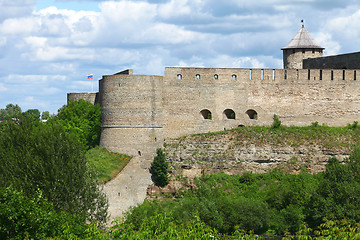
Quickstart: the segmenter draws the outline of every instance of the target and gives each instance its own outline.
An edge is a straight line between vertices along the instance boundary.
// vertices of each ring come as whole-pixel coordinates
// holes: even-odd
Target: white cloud
[[[165,66],[216,67],[256,67],[267,68],[282,67],[282,54],[280,48],[286,45],[299,29],[301,19],[305,19],[307,28],[321,46],[326,47],[326,54],[334,54],[358,50],[358,40],[360,36],[360,30],[357,25],[360,21],[359,1],[353,0],[342,2],[330,0],[319,0],[295,1],[290,4],[285,0],[258,1],[176,0],[161,1],[147,0],[139,0],[99,1],[99,11],[79,11],[49,7],[36,12],[34,0],[22,0],[12,1],[0,0],[0,89],[0,106],[11,102],[25,105],[30,108],[37,108],[36,104],[49,108],[49,112],[55,112],[66,100],[66,93],[73,91],[90,91],[92,83],[97,89],[97,81],[82,81],[88,73],[93,73],[99,79],[102,75],[115,73],[127,68],[133,68],[135,73],[148,74],[163,74]]]
[[[30,34],[39,30],[41,28],[40,27],[39,23],[36,18],[31,17],[27,17],[25,18],[7,19],[2,23],[0,25],[0,33],[3,35],[17,35],[22,36]]]
[[[186,15],[190,15],[193,11],[193,10],[189,4],[189,0],[171,0],[171,1],[164,4],[160,4],[159,7],[158,14],[159,12],[159,17],[167,18],[178,17],[176,16]]]

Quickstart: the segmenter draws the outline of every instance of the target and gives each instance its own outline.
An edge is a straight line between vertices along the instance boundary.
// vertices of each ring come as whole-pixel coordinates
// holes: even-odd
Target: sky
[[[56,113],[59,108],[66,104],[67,93],[98,91],[98,80],[104,75],[110,75],[126,69],[134,69],[134,74],[143,74],[164,75],[164,68],[168,66],[258,68],[282,68],[282,49],[301,28],[301,20],[304,20],[305,26],[318,44],[325,48],[324,56],[359,51],[360,31],[360,0],[223,0],[119,0],[115,1],[99,0],[0,0],[0,108],[4,108],[10,103],[19,105],[23,111],[34,109]],[[94,74],[94,80],[87,80],[88,74]]]

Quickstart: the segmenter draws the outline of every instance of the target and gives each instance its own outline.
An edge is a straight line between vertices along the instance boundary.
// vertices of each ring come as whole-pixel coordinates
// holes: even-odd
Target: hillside
[[[229,130],[214,133],[196,134],[174,139],[170,139],[166,140],[164,145],[167,158],[171,165],[172,173],[176,175],[180,174],[191,177],[203,174],[222,172],[233,174],[237,174],[249,171],[260,173],[276,168],[280,170],[296,173],[302,170],[308,172],[313,173],[323,171],[326,163],[331,156],[335,156],[341,161],[348,157],[356,144],[359,140],[360,134],[360,130],[355,123],[346,127],[335,127],[321,126],[314,122],[311,126],[305,127],[286,127],[282,126],[277,129],[269,127],[241,127]]]

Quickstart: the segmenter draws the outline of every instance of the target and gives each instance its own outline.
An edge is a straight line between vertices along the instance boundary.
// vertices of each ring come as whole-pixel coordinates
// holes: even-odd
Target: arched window
[[[225,109],[227,110],[223,110],[225,111],[223,112],[226,118],[229,119],[235,119],[236,116],[234,111],[231,109]]]
[[[253,119],[257,120],[258,118],[257,112],[255,110],[251,109],[250,109],[246,111],[246,114],[250,117],[248,118]]]
[[[234,79],[235,81],[237,77],[234,73],[232,76],[233,81]]]
[[[211,120],[212,119],[212,115],[210,111],[208,109],[204,109],[200,111],[200,113],[204,119],[208,119]]]
[[[182,79],[182,75],[180,74],[178,74],[177,77],[180,81]]]
[[[196,74],[196,79],[200,79],[200,74]]]
[[[218,79],[218,75],[216,73],[214,76],[215,81],[216,80]]]

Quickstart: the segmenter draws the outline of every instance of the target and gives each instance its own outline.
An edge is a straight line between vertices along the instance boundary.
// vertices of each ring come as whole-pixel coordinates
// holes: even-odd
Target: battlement
[[[337,84],[338,83],[342,84],[346,81],[351,81],[358,80],[360,76],[360,69],[269,69],[265,68],[261,69],[239,68],[195,68],[173,67],[167,67],[165,70],[165,83],[170,85],[175,84],[242,84],[247,84],[263,82],[264,83],[288,83],[295,84],[292,82],[301,82],[302,84],[309,83],[313,83],[313,81],[319,81]]]

